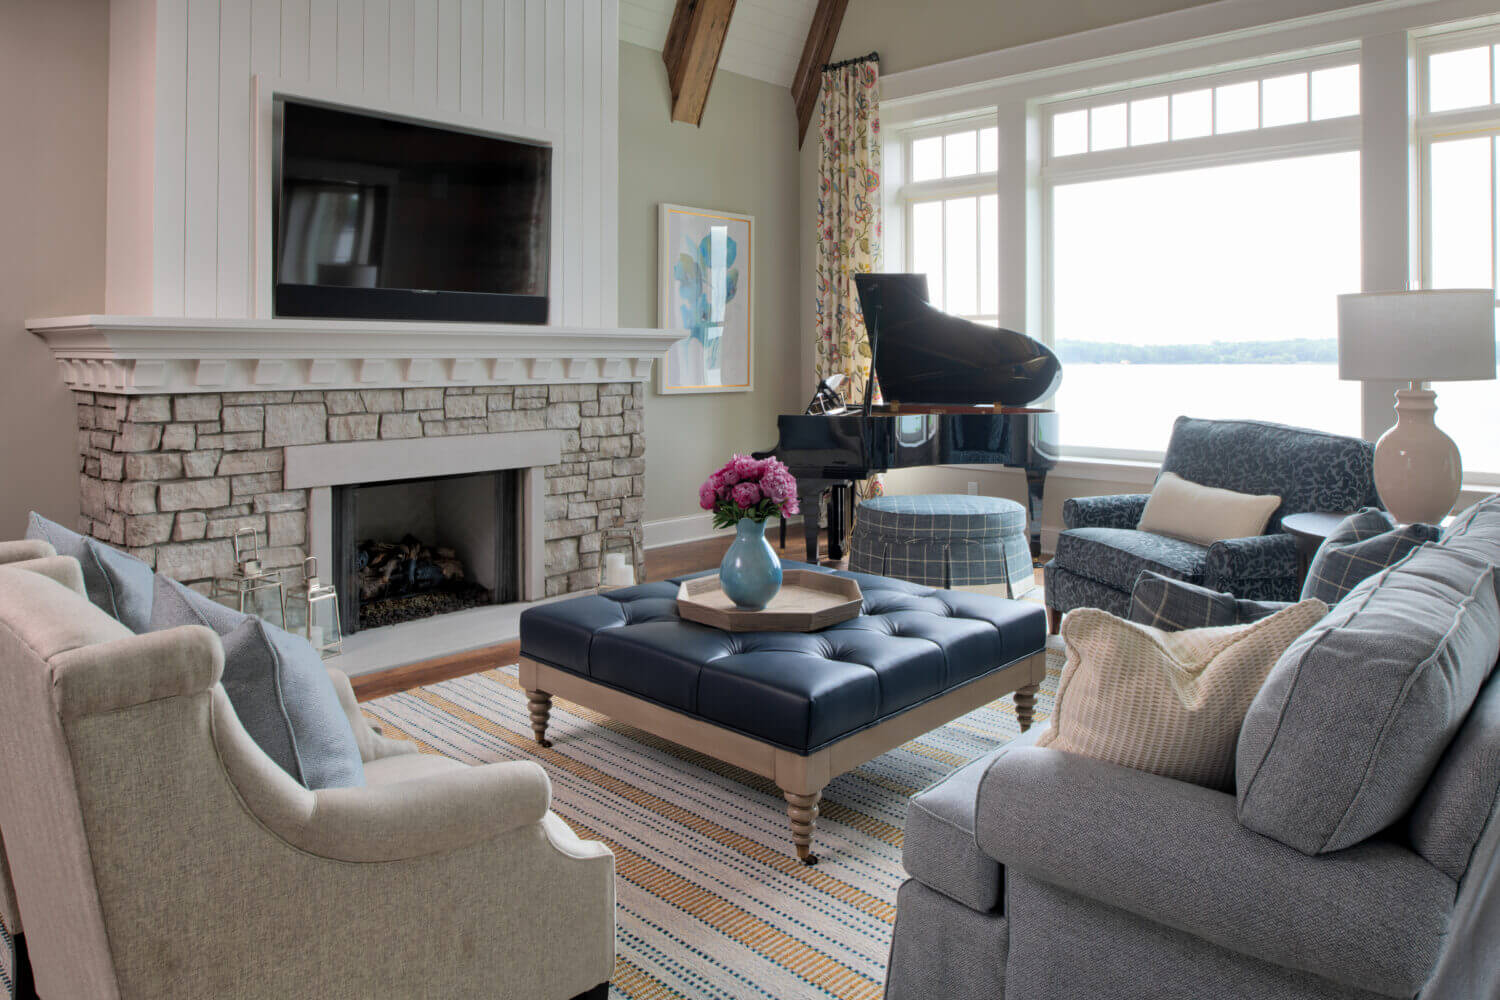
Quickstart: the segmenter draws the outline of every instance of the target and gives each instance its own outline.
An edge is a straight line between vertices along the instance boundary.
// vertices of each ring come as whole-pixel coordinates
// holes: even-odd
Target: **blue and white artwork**
[[[661,326],[684,330],[688,336],[672,346],[662,367],[660,386],[662,392],[744,391],[751,389],[751,247],[753,218],[731,213],[664,205],[661,220]]]

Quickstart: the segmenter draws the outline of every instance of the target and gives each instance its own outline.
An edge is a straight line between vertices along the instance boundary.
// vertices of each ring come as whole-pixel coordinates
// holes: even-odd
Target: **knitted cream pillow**
[[[1197,484],[1169,472],[1163,472],[1154,486],[1138,523],[1138,530],[1173,537],[1208,547],[1218,540],[1258,536],[1262,534],[1271,516],[1281,504],[1281,497],[1274,495],[1253,495]]]
[[[1035,743],[1213,788],[1233,789],[1236,744],[1243,719],[1269,671],[1292,642],[1324,617],[1329,609],[1323,602],[1310,598],[1251,624],[1168,632],[1133,623],[1097,609],[1085,608],[1070,612],[1060,629],[1067,652],[1050,726]]]

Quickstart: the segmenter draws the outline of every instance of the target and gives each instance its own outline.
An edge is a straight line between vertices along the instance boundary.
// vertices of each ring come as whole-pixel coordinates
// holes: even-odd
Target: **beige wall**
[[[25,317],[102,311],[104,298],[105,195],[108,20],[108,0],[9,0],[0,15],[0,120],[6,124],[5,150],[0,159],[0,334],[5,340],[0,381],[0,538],[20,536],[27,510],[34,507],[70,525],[79,516],[75,411],[45,345],[23,328]]]
[[[696,495],[699,484],[734,452],[769,449],[776,441],[776,414],[799,411],[804,403],[799,354],[803,311],[799,297],[799,181],[793,105],[787,89],[722,71],[715,78],[701,127],[671,122],[665,69],[659,52],[630,44],[620,45],[620,232],[619,319],[622,326],[657,327],[657,262],[658,206],[662,201],[753,214],[757,231],[753,255],[755,360],[753,392],[661,396],[648,386],[645,415],[647,442],[646,520],[654,521],[700,513]]]

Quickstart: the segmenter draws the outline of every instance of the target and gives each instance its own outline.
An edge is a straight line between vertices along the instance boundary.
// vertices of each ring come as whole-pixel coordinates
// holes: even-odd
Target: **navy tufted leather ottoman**
[[[833,777],[971,710],[1012,692],[1023,732],[1031,723],[1036,690],[1045,675],[1045,608],[982,594],[942,590],[868,574],[838,573],[858,580],[865,597],[861,616],[816,633],[729,633],[678,618],[675,597],[683,577],[534,607],[522,614],[520,680],[528,694],[534,738],[543,746],[553,694],[776,781],[785,795],[798,855],[812,864],[811,840],[822,790]],[[788,562],[789,567],[835,571]]]

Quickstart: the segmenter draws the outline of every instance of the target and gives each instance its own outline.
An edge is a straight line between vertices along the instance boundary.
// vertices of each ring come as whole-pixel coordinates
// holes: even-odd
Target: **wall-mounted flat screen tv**
[[[281,98],[275,106],[274,312],[285,317],[544,323],[548,320],[552,149],[545,144],[425,124]]]

